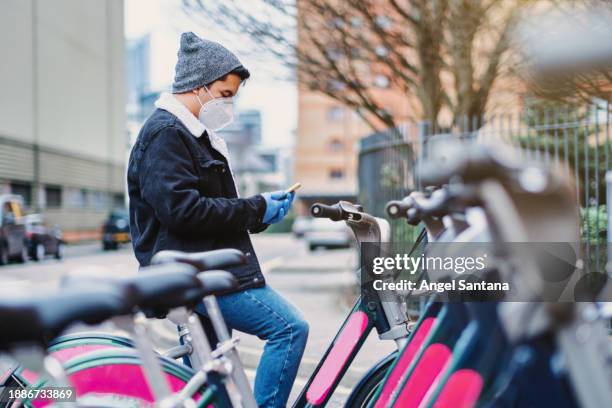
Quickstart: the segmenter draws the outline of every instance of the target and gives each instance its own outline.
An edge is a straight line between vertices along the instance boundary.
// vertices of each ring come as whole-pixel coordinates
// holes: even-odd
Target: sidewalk
[[[303,244],[296,254],[284,258],[282,263],[271,268],[269,272],[298,272],[313,273],[336,272],[350,272],[355,270],[358,264],[357,253],[353,248],[347,249],[321,250],[309,251],[303,243],[299,243]]]

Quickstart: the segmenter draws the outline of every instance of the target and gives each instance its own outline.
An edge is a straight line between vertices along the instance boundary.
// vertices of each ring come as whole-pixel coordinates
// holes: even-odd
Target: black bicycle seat
[[[239,250],[231,248],[201,252],[189,253],[180,251],[168,250],[160,251],[153,256],[151,264],[160,264],[176,262],[186,263],[192,265],[202,271],[216,269],[222,269],[247,264],[247,257]]]
[[[27,299],[3,299],[0,304],[0,348],[5,348],[18,343],[37,343],[44,345],[60,334],[70,325],[76,323],[98,324],[112,317],[129,313],[134,307],[133,298],[120,291],[110,285],[88,285],[76,286],[50,295]]]
[[[125,280],[130,284],[135,286],[139,295],[138,304],[144,311],[159,317],[171,309],[183,306],[190,306],[201,300],[203,290],[201,281],[197,276],[197,269],[190,265],[177,263],[171,264],[167,264],[150,266],[142,269],[140,274]]]
[[[226,271],[216,270],[203,272],[197,276],[203,286],[203,296],[216,295],[222,295],[233,291],[237,289],[239,285],[237,279],[230,273]]]

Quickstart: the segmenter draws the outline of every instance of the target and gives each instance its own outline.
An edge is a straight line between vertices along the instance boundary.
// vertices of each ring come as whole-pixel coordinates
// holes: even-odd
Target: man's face
[[[210,93],[216,98],[232,97],[236,95],[239,89],[241,82],[240,77],[235,74],[228,74],[224,80],[218,80],[212,83],[209,88]],[[200,99],[202,103],[206,103],[208,101],[212,99],[206,90],[202,86],[197,92]]]

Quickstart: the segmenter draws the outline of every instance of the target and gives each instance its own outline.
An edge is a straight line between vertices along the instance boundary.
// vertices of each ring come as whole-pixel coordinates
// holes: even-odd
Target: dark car
[[[24,221],[26,228],[26,234],[29,256],[36,261],[41,261],[48,255],[52,255],[57,259],[62,259],[65,254],[65,243],[62,231],[57,227],[49,228],[45,223],[43,217],[39,214],[32,214],[24,217]]]
[[[21,196],[5,194],[7,195],[0,195],[0,265],[7,264],[10,259],[15,259],[19,262],[26,262],[28,258],[25,229],[22,218],[23,210],[22,212],[23,202]]]
[[[102,228],[102,237],[103,249],[106,250],[117,249],[120,244],[130,242],[131,239],[129,227],[129,220],[127,211],[122,209],[116,209],[110,213]]]

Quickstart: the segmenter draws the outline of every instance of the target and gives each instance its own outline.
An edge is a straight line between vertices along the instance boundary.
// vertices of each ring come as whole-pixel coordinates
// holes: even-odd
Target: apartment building
[[[333,202],[342,199],[355,201],[357,192],[358,140],[374,131],[353,109],[348,108],[332,98],[300,86],[298,93],[298,122],[294,156],[294,179],[303,185],[299,195],[301,203],[297,210],[303,213],[309,204],[316,201]],[[382,108],[392,113],[400,123],[410,117],[410,98],[403,92],[394,88],[390,77],[382,71],[370,66],[360,66],[364,81],[371,84],[370,94],[381,104]],[[359,26],[359,21],[351,21],[357,30]],[[298,40],[304,38],[298,28]]]

